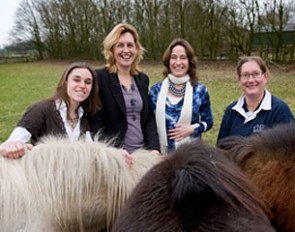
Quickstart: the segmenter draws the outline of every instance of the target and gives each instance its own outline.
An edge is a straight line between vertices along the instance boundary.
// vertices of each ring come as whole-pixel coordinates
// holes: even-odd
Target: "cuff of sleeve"
[[[32,136],[31,134],[26,128],[22,127],[16,127],[12,132],[9,137],[4,143],[12,141],[18,141],[24,143],[25,143],[29,142]]]
[[[192,127],[195,129],[201,126],[200,125],[199,123],[194,123],[196,124],[192,124]]]
[[[204,125],[201,123],[195,123],[197,124],[193,124],[194,128],[194,137],[196,137],[200,136],[203,131],[204,133]]]

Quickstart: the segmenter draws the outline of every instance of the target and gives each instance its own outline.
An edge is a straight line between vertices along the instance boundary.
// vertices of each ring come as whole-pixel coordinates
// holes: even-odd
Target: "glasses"
[[[252,75],[252,77],[255,81],[256,80],[260,79],[264,73],[262,72],[254,72],[252,73],[242,73],[240,76],[241,80],[244,81],[249,80]]]

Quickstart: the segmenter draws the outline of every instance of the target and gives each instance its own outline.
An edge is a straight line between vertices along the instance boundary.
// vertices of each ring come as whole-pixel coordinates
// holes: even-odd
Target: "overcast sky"
[[[0,48],[4,46],[2,45],[7,45],[10,43],[9,34],[10,30],[13,28],[15,13],[19,3],[22,1],[20,0],[0,0]]]

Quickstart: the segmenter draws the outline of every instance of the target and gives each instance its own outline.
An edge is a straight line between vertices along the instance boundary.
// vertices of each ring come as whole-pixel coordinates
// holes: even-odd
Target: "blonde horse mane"
[[[90,142],[80,141],[73,143],[64,138],[48,137],[26,154],[20,160],[9,160],[0,156],[0,203],[2,208],[0,212],[0,227],[13,231],[20,228],[24,231],[31,231],[37,227],[43,226],[42,231],[89,231],[110,230],[115,220],[134,187],[149,169],[161,161],[162,157],[144,150],[139,150],[133,153],[134,161],[132,167],[128,166],[120,150],[105,142]]]

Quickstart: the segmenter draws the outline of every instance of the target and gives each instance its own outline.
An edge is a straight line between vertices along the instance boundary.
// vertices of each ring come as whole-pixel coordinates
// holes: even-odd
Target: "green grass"
[[[0,142],[3,142],[9,135],[28,106],[37,101],[50,96],[54,93],[55,87],[64,70],[69,64],[69,62],[36,62],[32,63],[0,64],[0,97],[1,101],[0,114]],[[199,62],[199,78],[202,83],[206,85],[209,91],[214,117],[214,125],[212,129],[203,135],[203,139],[210,144],[215,144],[217,135],[224,110],[227,105],[232,101],[238,98],[241,92],[238,86],[234,72],[235,64],[227,62]],[[281,98],[288,103],[292,111],[295,112],[295,75],[294,71],[286,72],[273,68],[271,71],[271,77],[268,89],[275,95]],[[160,63],[146,64],[141,65],[142,70],[148,74],[150,78],[151,85],[162,78],[162,67]],[[99,63],[92,63],[93,67],[97,68],[103,66]]]

